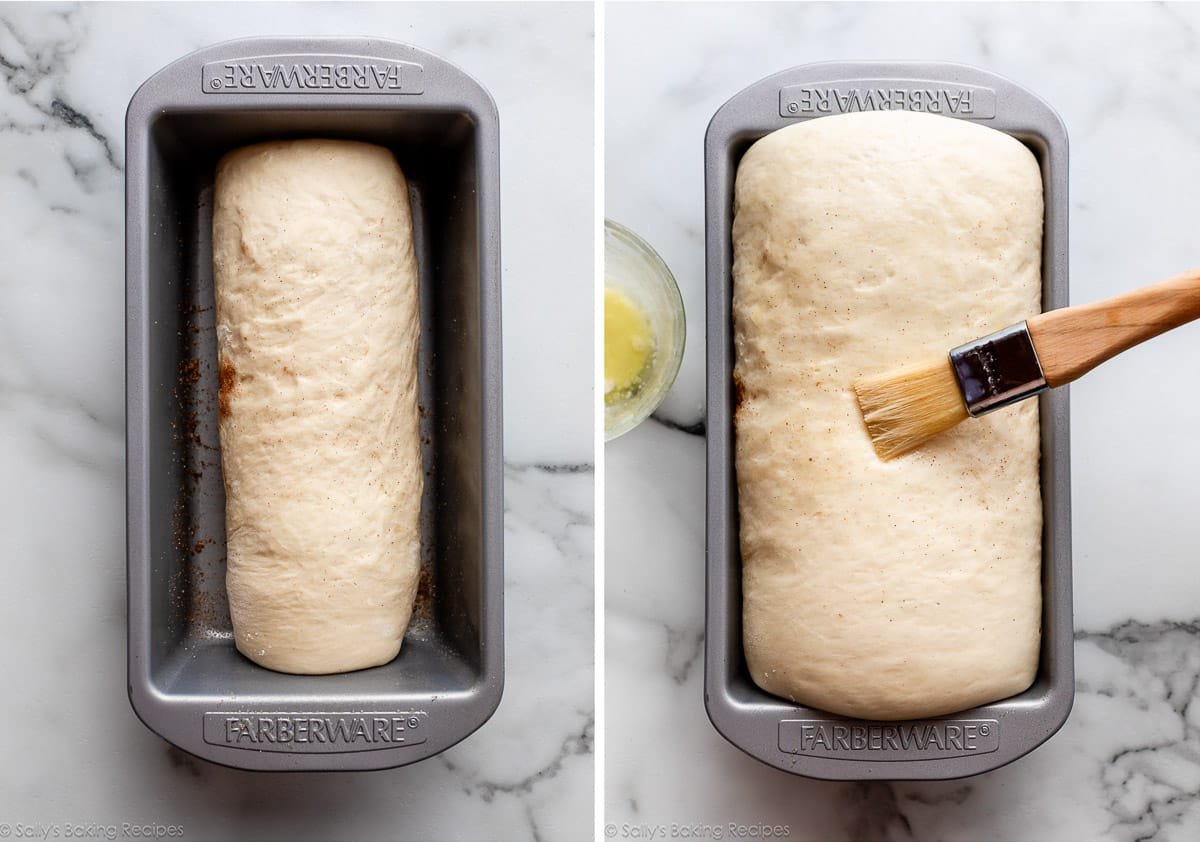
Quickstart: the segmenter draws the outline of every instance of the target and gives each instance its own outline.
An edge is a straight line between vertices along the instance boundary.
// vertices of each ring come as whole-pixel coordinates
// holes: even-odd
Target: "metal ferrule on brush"
[[[950,360],[962,392],[967,411],[972,416],[980,416],[1046,390],[1048,386],[1026,322],[1025,321],[956,348],[950,352]]]

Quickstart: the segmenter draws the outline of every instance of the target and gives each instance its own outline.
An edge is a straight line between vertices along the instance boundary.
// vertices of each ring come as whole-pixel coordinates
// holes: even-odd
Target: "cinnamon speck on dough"
[[[230,397],[237,385],[237,373],[235,367],[227,361],[222,361],[219,370],[219,414],[221,418],[227,417],[230,411]]]

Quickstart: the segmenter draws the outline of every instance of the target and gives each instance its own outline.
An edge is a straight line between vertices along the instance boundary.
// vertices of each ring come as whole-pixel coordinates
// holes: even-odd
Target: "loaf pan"
[[[146,726],[179,748],[224,765],[258,770],[362,770],[394,767],[434,756],[484,724],[499,702],[503,682],[502,601],[502,483],[498,119],[494,103],[484,88],[454,65],[414,47],[375,38],[275,38],[232,41],[190,54],[159,71],[135,92],[127,112],[126,240],[127,356],[128,685],[131,704]],[[335,137],[372,142],[392,149],[409,179],[420,277],[420,407],[425,486],[421,517],[422,569],[417,605],[399,657],[385,666],[335,676],[279,674],[252,663],[235,650],[225,590],[224,496],[217,425],[217,377],[211,242],[214,167],[224,152],[253,142],[299,137]]]
[[[843,780],[959,778],[991,770],[1024,755],[1049,738],[1065,722],[1074,698],[1071,576],[1068,393],[1062,388],[1041,397],[1041,478],[1044,508],[1042,649],[1036,683],[1021,695],[945,717],[898,723],[856,721],[797,705],[763,691],[752,682],[743,655],[737,489],[734,464],[731,295],[733,188],[737,164],[748,147],[765,134],[796,122],[848,111],[890,109],[922,110],[975,121],[1015,136],[1030,148],[1040,164],[1044,185],[1043,308],[1056,308],[1068,305],[1067,246],[1068,218],[1067,137],[1062,121],[1044,101],[1017,84],[976,68],[944,63],[839,62],[804,65],[763,79],[737,94],[716,112],[707,130],[705,145],[708,394],[707,405],[707,559],[705,697],[708,715],[719,732],[744,752],[779,769],[813,778]]]

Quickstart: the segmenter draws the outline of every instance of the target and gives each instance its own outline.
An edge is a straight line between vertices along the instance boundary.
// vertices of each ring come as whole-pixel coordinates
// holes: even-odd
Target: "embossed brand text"
[[[989,89],[973,86],[936,86],[887,82],[872,82],[790,86],[781,90],[780,116],[814,116],[868,111],[905,110],[984,119],[993,117],[995,113],[995,92]]]
[[[834,757],[869,752],[881,759],[900,759],[917,756],[931,756],[950,757],[995,751],[998,747],[998,723],[994,720],[939,721],[913,724],[893,723],[870,724],[833,722],[821,720],[785,720],[780,723],[780,749],[788,753]]]
[[[350,714],[206,713],[204,719],[205,742],[233,747],[268,751],[341,752],[380,749],[425,742],[424,729],[426,714],[422,711],[407,712]]]
[[[306,56],[302,58],[279,56],[210,63],[204,65],[202,76],[203,90],[212,93],[301,93],[418,94],[422,92],[422,66],[416,63],[373,59],[358,61],[345,57]]]

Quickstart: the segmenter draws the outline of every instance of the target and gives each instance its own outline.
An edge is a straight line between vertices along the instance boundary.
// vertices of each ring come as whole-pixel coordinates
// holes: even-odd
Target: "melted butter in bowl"
[[[640,390],[643,379],[652,361],[655,349],[655,340],[647,317],[630,298],[619,289],[606,287],[604,306],[604,355],[605,405],[630,399]]]
[[[604,358],[605,438],[611,440],[631,429],[655,411],[673,384],[683,356],[685,333],[685,318],[682,299],[673,276],[659,255],[643,240],[628,229],[610,220],[605,221],[605,354]]]

